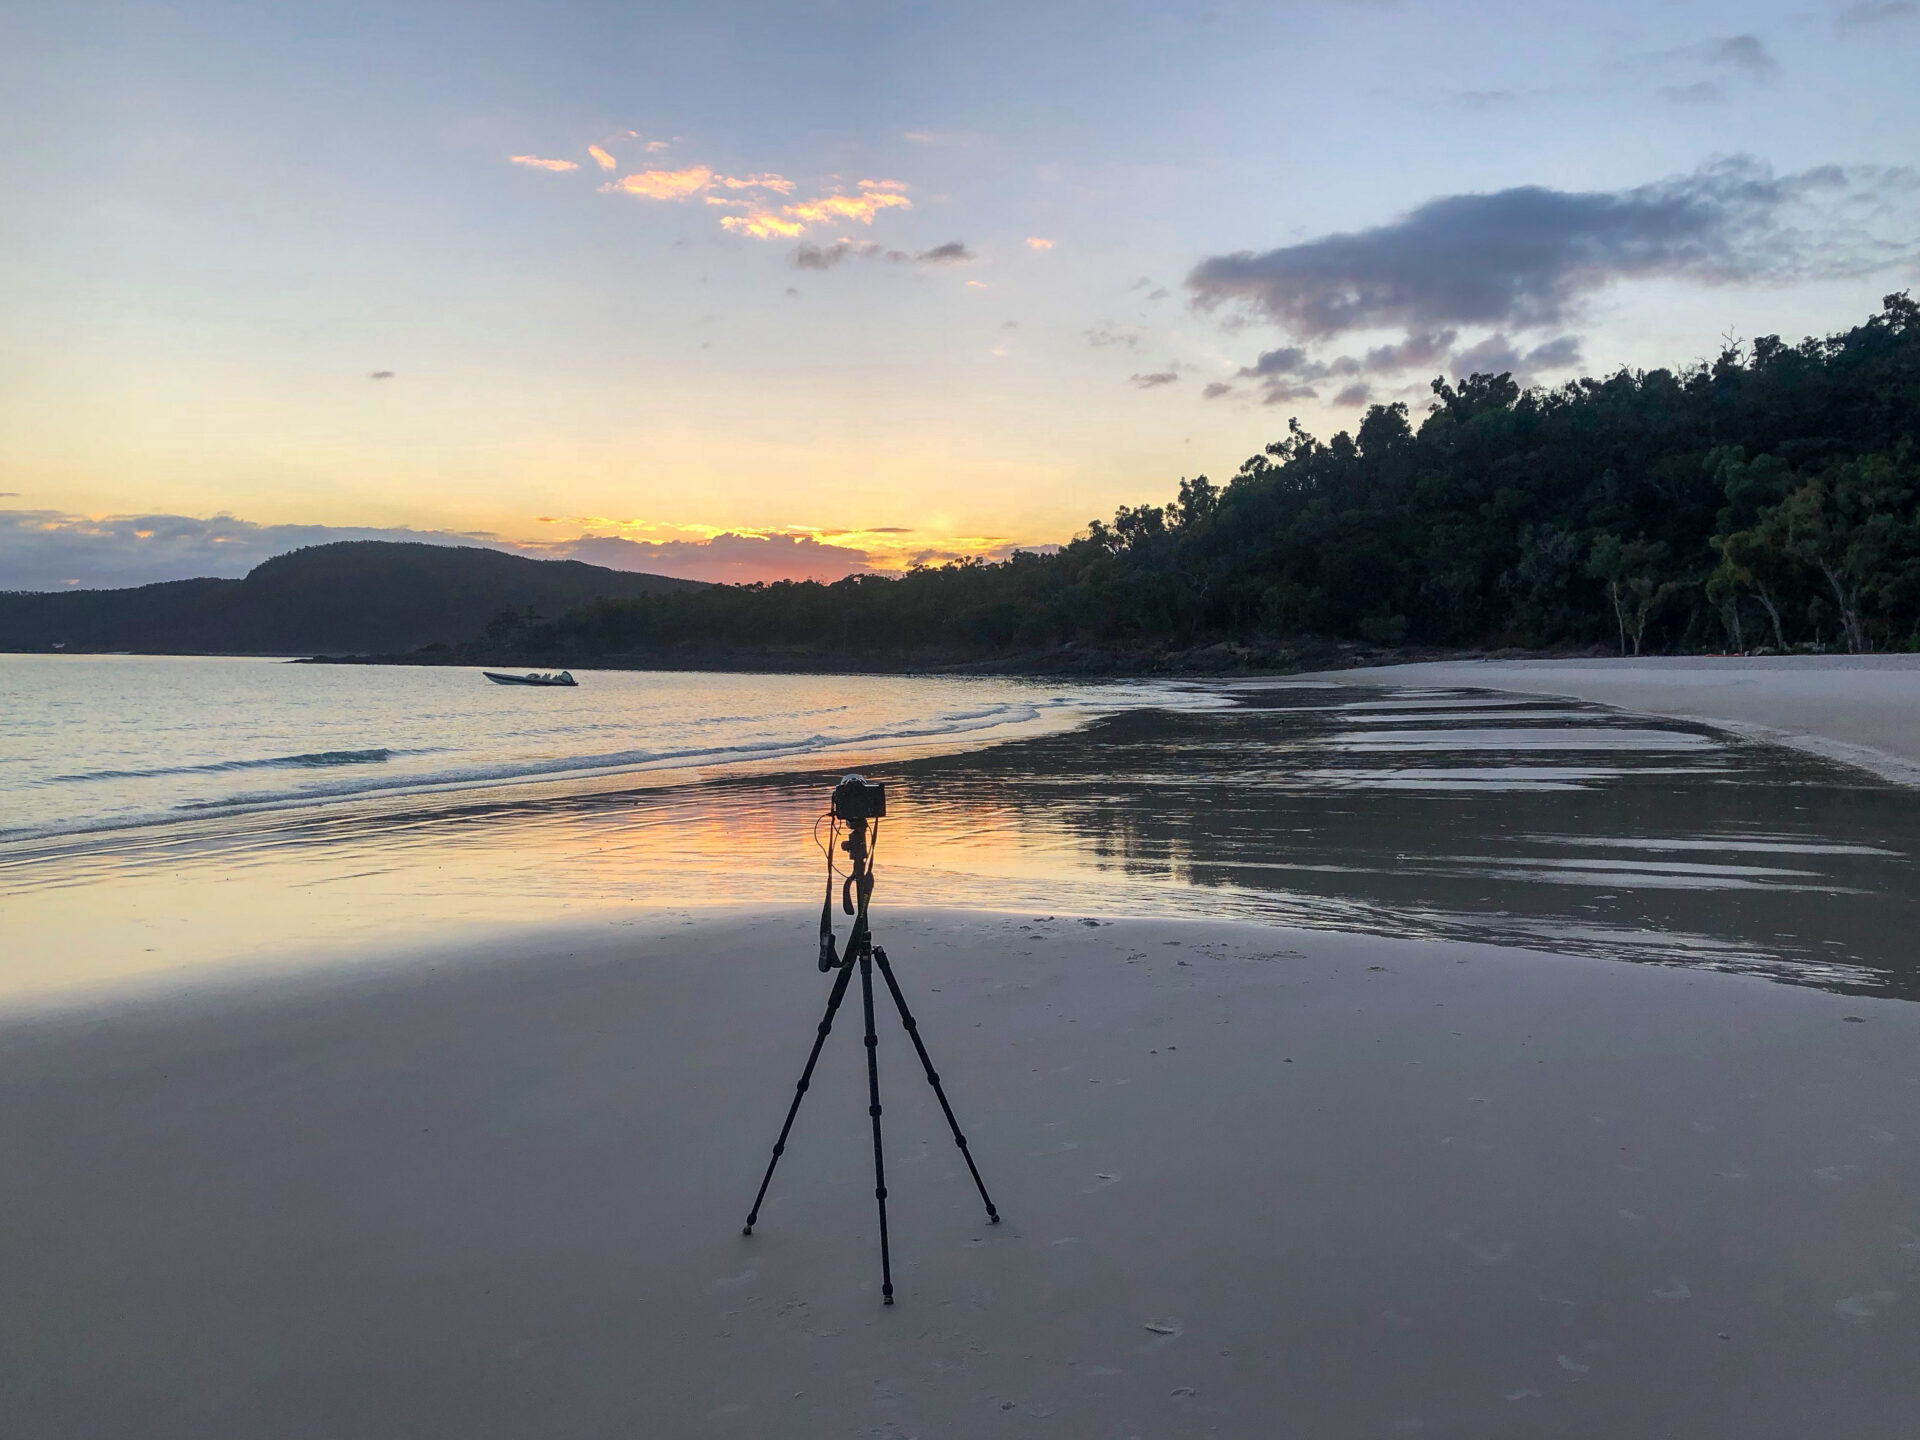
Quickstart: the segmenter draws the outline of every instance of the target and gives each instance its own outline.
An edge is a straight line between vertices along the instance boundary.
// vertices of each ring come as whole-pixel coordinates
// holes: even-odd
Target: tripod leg
[[[817,1034],[794,1096],[742,1233],[750,1236],[775,1169],[781,1156],[802,1100],[810,1085],[810,1080],[838,1009],[848,988],[852,973],[852,965],[843,965],[831,991],[824,1015],[817,1029]],[[868,1031],[870,1036],[873,1028],[869,1022]]]
[[[890,1256],[886,1205],[887,1191],[885,1183],[877,1063],[877,1039],[873,998],[871,948],[863,947],[860,953],[860,963],[866,1030],[865,1036],[874,1150],[874,1158],[883,1278],[884,1305],[893,1305],[893,1289],[890,1276]]]
[[[907,1032],[912,1041],[925,1070],[928,1081],[934,1090],[957,1145],[964,1158],[987,1211],[990,1223],[999,1224],[1000,1217],[975,1164],[966,1138],[960,1128],[920,1035],[917,1024],[908,1007],[883,948],[875,948],[873,953]]]

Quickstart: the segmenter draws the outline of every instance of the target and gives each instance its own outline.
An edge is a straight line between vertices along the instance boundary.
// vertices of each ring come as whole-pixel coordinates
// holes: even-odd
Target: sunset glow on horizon
[[[1167,500],[1183,475],[1226,479],[1297,417],[1325,437],[1381,402],[1423,411],[1432,376],[1507,369],[1525,383],[1708,359],[1725,337],[1819,334],[1851,323],[1920,275],[1920,100],[1902,77],[1920,33],[1912,7],[1669,6],[1638,0],[1603,17],[1322,1],[1201,11],[992,5],[955,13],[858,6],[570,7],[564,26],[535,6],[370,11],[335,31],[307,12],[249,13],[195,0],[164,15],[81,4],[18,21],[0,55],[0,110],[12,124],[0,261],[12,282],[0,358],[0,589],[132,583],[202,571],[216,538],[233,557],[305,537],[418,534],[710,578],[828,577],[1057,545],[1118,505]]]

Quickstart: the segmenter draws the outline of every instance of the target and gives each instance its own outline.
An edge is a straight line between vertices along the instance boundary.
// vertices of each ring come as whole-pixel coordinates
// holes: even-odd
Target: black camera
[[[858,774],[845,775],[836,785],[831,795],[831,812],[834,818],[845,821],[879,819],[886,815],[885,789],[883,784],[867,780]]]

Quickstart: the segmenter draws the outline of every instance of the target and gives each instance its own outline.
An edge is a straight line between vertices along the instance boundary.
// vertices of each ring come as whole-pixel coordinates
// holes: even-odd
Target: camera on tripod
[[[885,788],[882,783],[869,781],[859,774],[848,774],[837,783],[831,795],[831,814],[836,819],[844,821],[862,821],[882,818],[886,815]]]
[[[820,843],[816,821],[815,840],[827,857],[827,879],[820,920],[818,962],[821,972],[837,972],[823,1017],[742,1232],[750,1237],[837,1013],[857,969],[864,1015],[869,1103],[872,1130],[884,1304],[893,1305],[881,1116],[873,976],[877,968],[925,1072],[991,1223],[998,1224],[1000,1216],[985,1186],[884,948],[872,944],[867,907],[874,885],[872,854],[879,826],[868,827],[886,814],[884,785],[850,773],[837,783],[831,794],[830,811],[833,821],[847,823],[848,834],[841,846],[851,863],[842,887],[843,908],[855,919],[844,954],[838,950],[832,926],[832,895],[836,874],[831,841]]]

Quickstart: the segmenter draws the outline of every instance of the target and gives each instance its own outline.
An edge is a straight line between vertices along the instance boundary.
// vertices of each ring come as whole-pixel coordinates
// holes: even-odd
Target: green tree
[[[1589,574],[1603,581],[1617,622],[1621,654],[1640,655],[1647,625],[1665,602],[1685,585],[1678,581],[1660,578],[1668,557],[1666,544],[1639,538],[1628,542],[1613,534],[1601,534],[1593,542],[1588,565]]]

